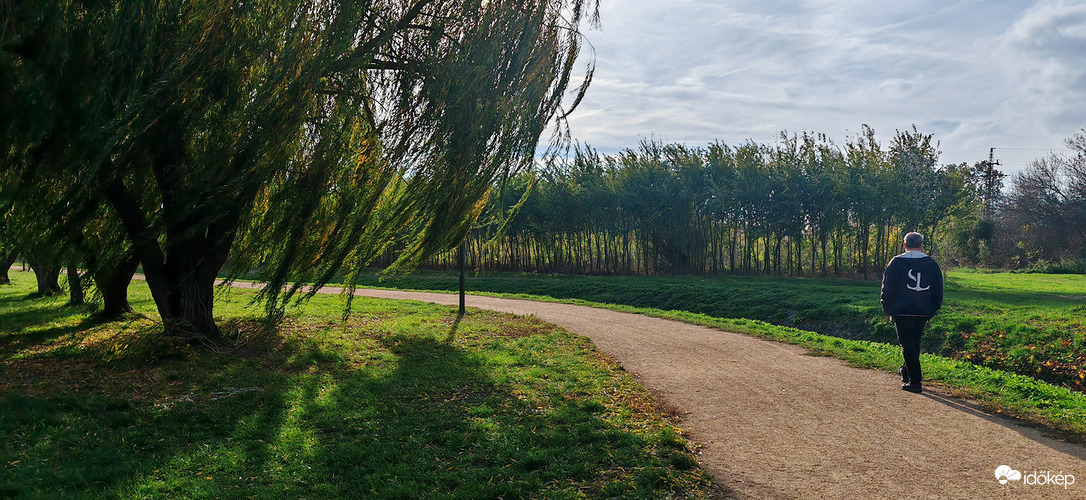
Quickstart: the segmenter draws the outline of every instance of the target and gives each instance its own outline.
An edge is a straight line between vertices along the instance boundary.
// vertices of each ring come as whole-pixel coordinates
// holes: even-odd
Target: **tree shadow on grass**
[[[592,496],[657,497],[673,483],[675,475],[696,465],[676,452],[683,444],[675,440],[656,440],[614,427],[602,418],[604,407],[590,398],[553,396],[542,406],[493,379],[485,358],[437,339],[392,335],[378,341],[388,358],[357,369],[341,351],[290,343],[277,353],[248,358],[207,355],[207,359],[167,362],[151,368],[104,375],[130,381],[138,393],[140,380],[153,378],[160,391],[141,395],[124,390],[104,391],[92,384],[47,394],[0,394],[0,486],[0,496],[277,497],[527,497],[563,490]]]
[[[83,324],[74,324],[76,325],[61,326],[25,333],[0,335],[0,357],[10,355],[31,347],[53,343],[57,340],[87,329]]]
[[[6,284],[0,284],[0,306],[10,304],[15,304],[30,300],[38,299],[44,297],[36,292],[30,293],[26,292],[27,288],[19,287],[18,285]],[[47,298],[55,296],[43,296]]]
[[[474,498],[525,497],[566,488],[571,482],[610,496],[658,496],[668,483],[670,453],[652,456],[647,438],[613,427],[602,419],[603,405],[585,398],[550,398],[542,409],[539,402],[519,398],[506,386],[493,380],[484,359],[437,339],[395,336],[383,340],[381,344],[398,358],[396,368],[389,374],[375,377],[361,372],[348,372],[302,398],[296,417],[305,423],[313,442],[298,450],[307,453],[310,481],[295,483],[289,495],[329,494],[335,496],[420,497],[433,495]],[[641,470],[628,474],[612,467],[618,462]]]
[[[458,313],[455,318],[450,325],[450,327],[445,339],[445,343],[450,343],[454,341],[458,332],[461,321],[463,320],[464,314]]]
[[[57,301],[39,301],[32,306],[13,312],[4,312],[0,317],[0,334],[18,333],[35,326],[67,320],[73,317],[85,315],[89,309],[85,306],[72,307]]]
[[[25,349],[46,345],[73,334],[87,329],[99,323],[92,317],[86,317],[86,313],[90,310],[87,306],[74,307],[50,301],[37,303],[32,307],[15,312],[6,312],[0,315],[0,360],[7,356]]]
[[[59,498],[90,496],[116,497],[153,470],[175,467],[174,460],[229,437],[229,427],[240,418],[208,403],[206,395],[170,387],[170,374],[147,370],[115,367],[100,361],[101,353],[85,354],[79,359],[26,358],[7,363],[8,371],[30,381],[31,388],[37,381],[49,389],[0,392],[0,460],[9,465],[0,471],[0,496]],[[177,368],[181,385],[201,386],[211,374],[194,374],[168,364],[158,371]],[[276,390],[261,397],[261,406],[275,408]],[[69,378],[61,381],[49,380],[51,371]],[[226,364],[221,368],[228,371],[237,368]],[[155,390],[147,386],[166,385]]]

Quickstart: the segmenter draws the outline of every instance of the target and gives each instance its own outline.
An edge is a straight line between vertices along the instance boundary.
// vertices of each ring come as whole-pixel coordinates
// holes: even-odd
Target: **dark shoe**
[[[910,382],[909,376],[907,375],[905,371],[906,367],[903,365],[899,367],[898,373],[901,378],[902,383],[905,384],[909,384]]]
[[[922,388],[920,384],[913,384],[910,383],[901,385],[901,389],[910,392],[920,394],[918,393],[922,393]]]

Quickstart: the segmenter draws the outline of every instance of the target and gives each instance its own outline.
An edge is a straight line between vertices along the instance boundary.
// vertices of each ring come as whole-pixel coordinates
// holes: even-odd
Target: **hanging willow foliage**
[[[229,256],[239,271],[255,270],[270,283],[261,296],[273,318],[303,286],[321,286],[339,273],[360,268],[392,243],[406,249],[398,265],[407,267],[456,244],[477,216],[491,184],[530,166],[542,134],[568,111],[563,105],[581,47],[580,23],[597,18],[585,0],[486,1],[482,0],[352,1],[343,0],[145,1],[119,3],[76,1],[3,5],[15,22],[4,24],[2,66],[18,76],[0,98],[15,96],[25,112],[2,123],[5,136],[21,146],[6,157],[3,174],[19,174],[24,187],[60,182],[83,186],[77,205],[106,206],[126,235],[126,245],[142,264],[160,315],[171,332],[196,336],[217,336],[212,314],[214,280]],[[570,102],[575,106],[592,78],[590,66]],[[64,154],[46,158],[33,154],[46,144]],[[41,197],[24,196],[22,203],[43,204]]]

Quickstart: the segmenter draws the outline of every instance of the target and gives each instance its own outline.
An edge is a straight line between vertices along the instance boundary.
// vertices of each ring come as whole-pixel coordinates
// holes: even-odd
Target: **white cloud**
[[[1008,31],[1001,40],[1009,56],[1017,58],[1018,64],[1011,70],[1022,80],[1021,89],[1029,105],[1042,113],[1040,124],[1050,130],[1057,131],[1072,126],[1083,126],[1080,109],[1086,93],[1086,69],[1083,64],[1083,55],[1086,51],[1086,3],[1042,2],[1027,11]]]
[[[1031,7],[1011,0],[996,2],[927,0],[895,3],[863,1],[719,2],[634,0],[602,2],[603,31],[587,34],[598,53],[596,77],[582,106],[571,118],[573,136],[606,152],[636,146],[638,139],[650,135],[701,146],[714,139],[732,143],[775,140],[780,130],[825,132],[841,143],[865,122],[875,128],[880,140],[889,141],[895,129],[917,128],[940,139],[944,162],[977,161],[987,157],[988,147],[1060,148],[1063,139],[1086,125],[1086,74],[1079,59],[1086,50],[1086,3],[1041,2]],[[1005,165],[1026,163],[1024,159],[1010,159]]]

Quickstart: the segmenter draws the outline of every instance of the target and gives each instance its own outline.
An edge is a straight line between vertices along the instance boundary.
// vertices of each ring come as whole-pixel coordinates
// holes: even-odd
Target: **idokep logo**
[[[1030,486],[1061,486],[1065,489],[1075,484],[1075,476],[1069,474],[1065,474],[1061,471],[1054,474],[1050,471],[1034,471],[1028,474],[1023,475],[1020,471],[1014,469],[1006,465],[1000,465],[995,470],[995,477],[1001,485],[1005,485],[1010,481],[1022,481],[1023,484]]]
[[[1004,465],[1000,465],[995,470],[995,476],[999,482],[999,483],[1004,485],[1008,483],[1008,481],[1020,481],[1022,476],[1020,471],[1012,469],[1010,466]]]

